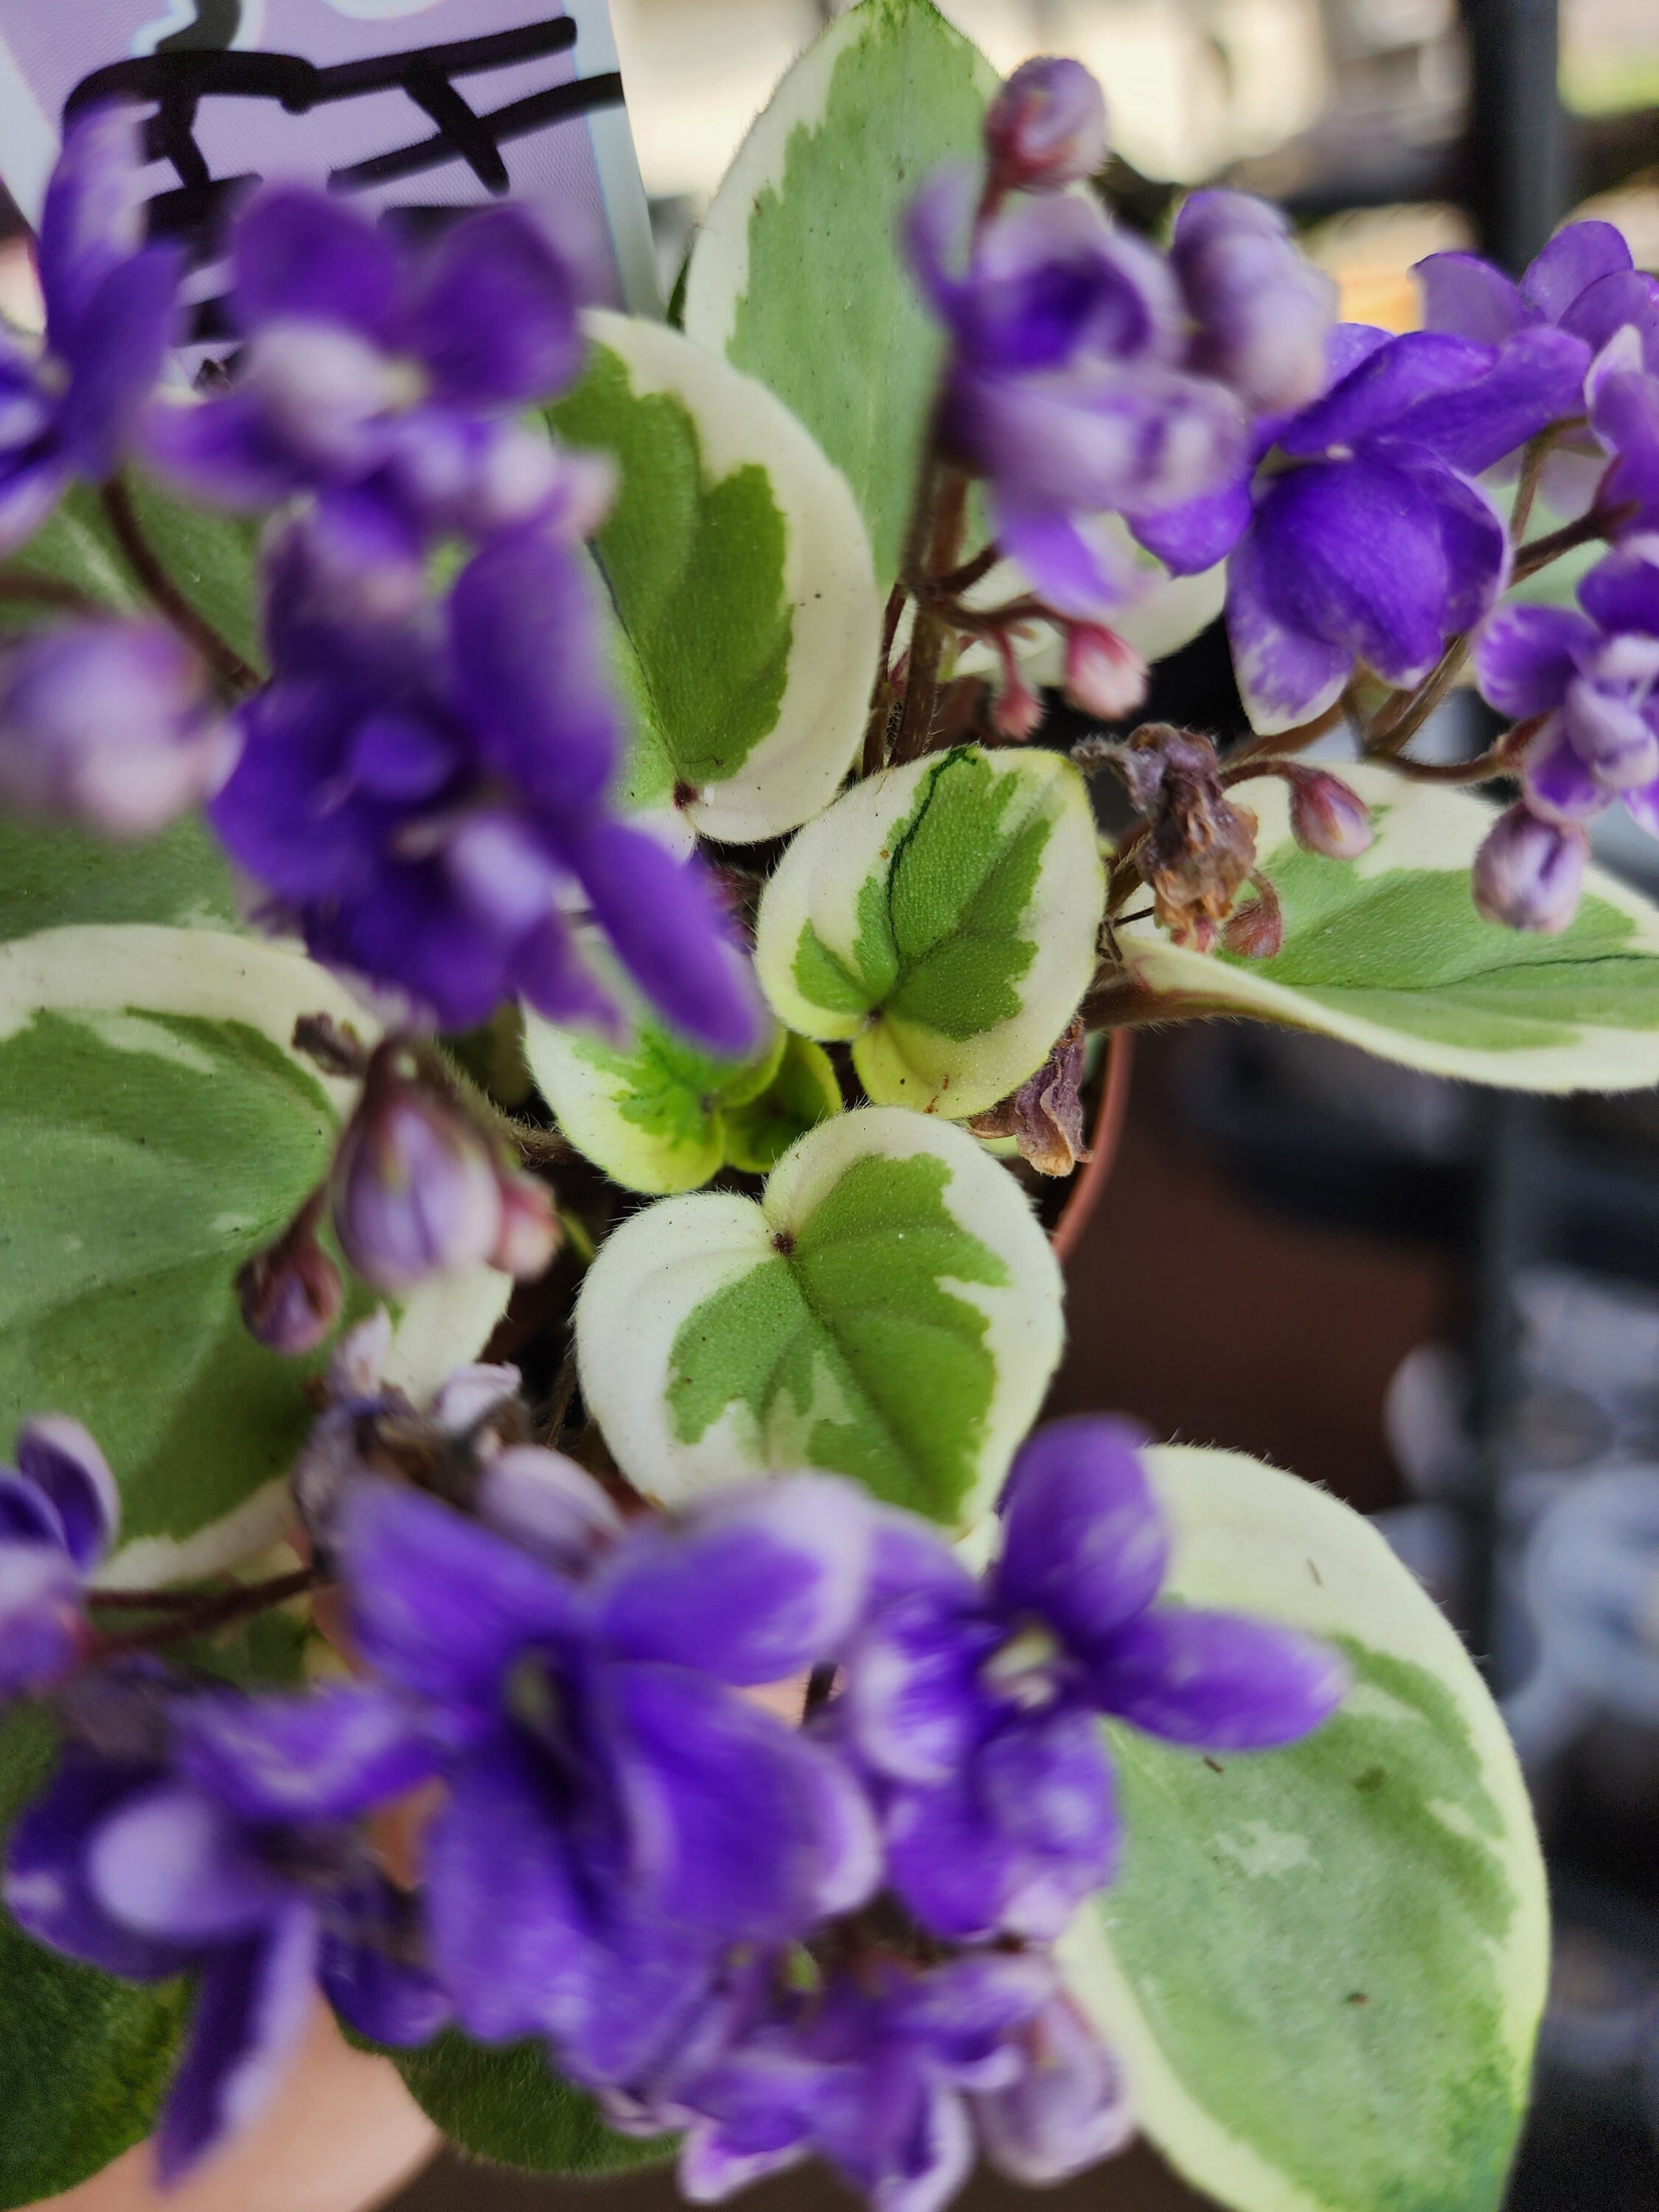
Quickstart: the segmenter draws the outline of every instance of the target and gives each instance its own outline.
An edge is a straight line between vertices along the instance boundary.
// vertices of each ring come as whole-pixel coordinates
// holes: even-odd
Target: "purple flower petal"
[[[21,1474],[52,1503],[68,1551],[82,1573],[90,1572],[112,1546],[120,1522],[120,1498],[114,1478],[95,1441],[81,1424],[64,1415],[38,1415],[19,1431],[15,1450]]]
[[[1659,636],[1659,544],[1645,547],[1636,543],[1608,555],[1581,580],[1577,591],[1580,604],[1602,629],[1609,632],[1634,631]]]
[[[550,398],[573,380],[583,354],[575,270],[530,211],[520,206],[503,206],[474,215],[454,227],[436,246],[428,263],[410,319],[412,348],[427,364],[441,399],[461,407],[509,407]]]
[[[308,1905],[295,1905],[264,1937],[216,1954],[202,1973],[189,2040],[164,2107],[155,2136],[156,2166],[163,2186],[173,2185],[263,2112],[280,2087],[312,2011],[318,1943],[317,1920]]]
[[[917,1784],[943,1784],[963,1767],[983,1729],[985,1704],[977,1689],[978,1668],[1002,1639],[998,1623],[976,1620],[968,1609],[974,1593],[946,1593],[942,1602],[931,1594],[917,1594],[885,1606],[858,1639],[849,1656],[843,1693],[834,1710],[861,1760],[895,1781]]]
[[[0,556],[9,555],[24,544],[46,519],[69,483],[71,473],[62,453],[49,439],[30,447],[25,458],[8,467],[0,459]]]
[[[1607,275],[1632,269],[1632,252],[1622,234],[1612,224],[1600,220],[1583,220],[1564,226],[1536,256],[1520,281],[1519,294],[1525,304],[1552,321],[1558,321],[1591,283]]]
[[[1150,1605],[1162,1584],[1170,1554],[1164,1517],[1147,1478],[1141,1455],[1145,1435],[1130,1423],[1091,1416],[1050,1423],[1024,1444],[1016,1459],[1002,1498],[1002,1541],[991,1585],[996,1603],[1007,1613],[1035,1613],[1077,1650],[1090,1651]]]
[[[1392,445],[1389,450],[1389,463],[1411,480],[1429,501],[1447,577],[1447,590],[1439,619],[1444,630],[1455,633],[1474,628],[1508,585],[1511,553],[1505,523],[1483,490],[1431,453]]]
[[[82,317],[90,300],[114,267],[138,252],[143,243],[143,197],[137,130],[140,110],[130,103],[107,102],[80,112],[66,129],[62,149],[47,185],[40,229],[38,263],[46,314],[46,346],[59,359],[76,356]]]
[[[1524,331],[1504,345],[1495,367],[1478,381],[1418,401],[1382,427],[1389,440],[1425,445],[1451,467],[1468,476],[1478,474],[1515,451],[1549,422],[1583,412],[1583,386],[1591,356],[1584,341],[1560,330],[1541,327]]]
[[[1094,1717],[1080,1711],[1062,1711],[1048,1717],[1016,1720],[986,1742],[976,1760],[976,1780],[982,1802],[1001,1829],[1034,1861],[1049,1863],[1058,1881],[1081,1896],[1111,1881],[1115,1870],[1119,1838],[1113,1773]],[[1016,1901],[1006,1924],[1029,1937],[1048,1941],[1060,1934],[1070,1916],[1070,1905],[1046,1925],[1021,1912]]]
[[[127,1801],[147,1791],[158,1779],[155,1768],[98,1758],[73,1748],[64,1758],[46,1790],[23,1810],[10,1834],[4,1881],[4,1904],[15,1922],[41,1943],[109,1973],[139,1982],[167,1979],[191,1964],[191,1951],[178,1942],[152,1940],[112,1919],[97,1899],[87,1878],[87,1850],[102,1826]]]
[[[1524,315],[1520,295],[1514,283],[1494,265],[1474,253],[1445,251],[1428,256],[1413,267],[1424,300],[1423,327],[1480,344],[1500,346],[1521,330]]]
[[[279,1821],[344,1819],[404,1793],[434,1771],[439,1757],[404,1703],[380,1689],[366,1686],[340,1686],[301,1697],[205,1695],[182,1705],[174,1723],[179,1772],[245,1819]]]
[[[585,1573],[623,1534],[623,1523],[614,1505],[591,1475],[563,1455],[532,1445],[514,1446],[491,1458],[482,1471],[475,1504],[479,1518],[517,1546],[566,1574]]]
[[[243,745],[236,767],[208,810],[214,827],[234,859],[281,897],[295,900],[345,898],[368,891],[375,881],[377,843],[394,817],[386,805],[353,793],[345,770],[356,728],[349,702],[322,686],[276,682],[245,703],[237,717]]]
[[[927,1927],[948,1940],[983,1941],[1000,1929],[1024,1871],[1018,1845],[984,1808],[967,1772],[960,1771],[940,1784],[896,1790],[887,1806],[884,1824],[889,1883],[910,1912]]]
[[[1523,759],[1523,785],[1531,812],[1543,822],[1560,825],[1577,824],[1606,811],[1610,797],[1595,775],[1591,764],[1577,750],[1564,716],[1553,714],[1531,739]]]
[[[272,323],[305,322],[343,325],[378,345],[391,345],[396,338],[400,276],[397,246],[368,216],[328,194],[296,185],[281,184],[265,187],[249,203],[237,221],[233,242],[233,306],[245,333]]]
[[[0,1470],[0,1551],[18,1545],[67,1553],[68,1544],[62,1520],[50,1497],[33,1482],[9,1470]]]
[[[164,1782],[128,1797],[108,1814],[88,1842],[88,1881],[96,1903],[112,1920],[143,1936],[185,1945],[220,1943],[254,1933],[280,1914],[293,1892],[259,1857],[228,1810],[198,1790]]]
[[[211,400],[183,402],[160,398],[145,410],[137,426],[137,443],[146,461],[176,488],[204,504],[247,511],[272,507],[302,486],[305,473],[294,454],[274,436],[254,393],[236,390]]]
[[[79,1647],[80,1601],[79,1578],[72,1561],[57,1541],[21,1540],[0,1542],[0,1698],[48,1689],[72,1668]]]
[[[1130,563],[1121,556],[1113,558],[1107,542],[1086,535],[1070,514],[1054,509],[1024,509],[1000,496],[993,501],[998,544],[1004,553],[1015,562],[1044,603],[1057,613],[1079,621],[1107,617],[1131,597],[1137,577]]]
[[[350,1600],[352,1630],[367,1659],[404,1686],[433,1697],[467,1701],[492,1699],[501,1674],[523,1646],[569,1632],[578,1604],[574,1592],[538,1562],[429,1497],[376,1480],[356,1485],[341,1511],[339,1552]]]
[[[1349,1684],[1346,1665],[1331,1648],[1272,1624],[1228,1613],[1168,1609],[1146,1614],[1127,1626],[1091,1670],[1091,1688],[1099,1707],[1150,1733],[1198,1748],[1243,1750],[1285,1746],[1313,1731],[1335,1710]]]
[[[1281,449],[1291,456],[1313,458],[1337,446],[1351,447],[1358,440],[1389,428],[1408,408],[1432,396],[1474,384],[1490,372],[1498,358],[1493,349],[1439,332],[1419,331],[1395,337],[1370,352],[1321,399],[1298,415],[1280,438]]]
[[[985,2154],[1000,2173],[1025,2188],[1051,2186],[1126,2148],[1134,2134],[1134,2120],[1121,2069],[1071,2000],[1059,1996],[1044,2007],[1021,2039],[1027,2063],[1016,2081],[975,2098],[974,2112]]]
[[[1526,606],[1498,607],[1481,625],[1474,655],[1477,684],[1482,696],[1493,708],[1518,720],[1549,711],[1559,706],[1578,665],[1578,657],[1596,645],[1595,624],[1571,610]]]
[[[1243,701],[1253,727],[1261,733],[1273,733],[1297,726],[1326,711],[1340,696],[1353,670],[1353,656],[1350,652],[1291,626],[1270,603],[1264,587],[1261,557],[1253,528],[1238,544],[1229,562],[1225,613],[1233,665]]]
[[[367,1873],[332,1901],[323,1930],[318,1972],[322,1989],[337,2014],[356,2033],[394,2048],[413,2048],[427,2042],[447,2022],[453,2008],[438,1983],[418,1960],[416,1900],[380,1875]]]
[[[1248,482],[1241,480],[1218,492],[1178,507],[1137,515],[1131,526],[1135,538],[1176,576],[1201,573],[1227,556],[1249,526],[1254,511]]]
[[[1623,326],[1633,325],[1642,333],[1646,365],[1650,371],[1659,366],[1659,279],[1645,272],[1628,269],[1607,274],[1588,288],[1561,317],[1561,327],[1583,340],[1598,354]]]
[[[62,451],[77,472],[99,479],[111,473],[162,368],[173,332],[179,283],[184,267],[182,252],[172,246],[156,246],[125,261],[109,272],[82,310],[78,321],[73,374],[58,414],[58,434]]]
[[[1471,884],[1477,911],[1489,922],[1540,934],[1558,934],[1570,925],[1579,903],[1589,842],[1582,826],[1553,823],[1534,812],[1530,797],[1499,816],[1477,854]]]
[[[1623,802],[1632,820],[1649,836],[1659,838],[1659,779],[1652,784],[1622,794]]]
[[[942,165],[933,173],[911,200],[903,217],[903,241],[909,262],[935,312],[946,321],[958,326],[965,310],[967,287],[957,271],[966,259],[980,184],[974,165],[960,161]]]
[[[861,1492],[833,1476],[799,1475],[746,1484],[725,1493],[679,1527],[640,1522],[611,1562],[596,1594],[595,1631],[620,1657],[696,1668],[732,1684],[757,1685],[781,1680],[836,1654],[857,1617],[864,1595],[871,1527]]]

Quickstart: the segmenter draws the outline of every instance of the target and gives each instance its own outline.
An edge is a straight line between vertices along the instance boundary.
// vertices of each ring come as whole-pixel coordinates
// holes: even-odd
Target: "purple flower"
[[[443,1028],[472,1026],[514,994],[556,1020],[613,1023],[611,1004],[581,963],[563,909],[578,893],[636,981],[672,1024],[734,1057],[753,1042],[755,997],[698,871],[605,811],[620,753],[619,726],[592,586],[578,555],[546,530],[495,539],[462,570],[443,604],[386,621],[339,613],[331,565],[319,556],[312,524],[290,523],[268,556],[266,623],[275,678],[239,711],[242,756],[210,811],[230,854],[271,893],[273,915],[299,927],[315,957],[386,989]]]
[[[177,2180],[262,2110],[279,2083],[308,2017],[317,1982],[349,2026],[380,2043],[420,2044],[442,2026],[448,2008],[415,1955],[410,1911],[346,1822],[370,1805],[404,1792],[431,1771],[433,1758],[407,1726],[391,1725],[381,1693],[348,1686],[302,1698],[253,1699],[231,1691],[172,1692],[148,1670],[100,1683],[94,1745],[73,1741],[46,1793],[26,1809],[12,1832],[4,1883],[5,1905],[24,1930],[59,1952],[133,1981],[198,1977],[192,2028],[159,2123],[155,2148],[162,2181]]]
[[[1598,513],[1606,517],[1608,534],[1618,539],[1659,533],[1659,341],[1629,326],[1617,333],[1595,362],[1587,382],[1591,427],[1601,447],[1613,456],[1595,495]]]
[[[1423,295],[1425,328],[1500,348],[1527,331],[1551,326],[1567,332],[1584,343],[1586,364],[1622,326],[1635,324],[1655,350],[1651,366],[1659,367],[1659,279],[1636,270],[1628,244],[1617,228],[1603,221],[1583,221],[1567,225],[1550,240],[1516,283],[1490,263],[1469,252],[1434,253],[1415,265]]]
[[[85,1636],[81,1608],[81,1589],[106,1553],[118,1528],[121,1510],[114,1479],[94,1441],[80,1424],[62,1415],[44,1415],[24,1425],[16,1436],[15,1469],[0,1470],[0,1699],[48,1688],[70,1671],[80,1656]]]
[[[357,1273],[377,1289],[400,1295],[433,1274],[477,1266],[488,1259],[500,1237],[501,1210],[495,1152],[483,1133],[450,1102],[397,1068],[394,1054],[381,1054],[372,1062],[361,1099],[341,1137],[333,1167],[333,1220],[343,1253]]]
[[[1487,921],[1516,929],[1546,935],[1558,934],[1568,927],[1578,908],[1589,842],[1583,826],[1547,821],[1522,800],[1500,815],[1475,857],[1472,889],[1476,908]]]
[[[231,310],[246,345],[238,383],[207,403],[152,408],[144,426],[148,457],[195,498],[233,507],[268,507],[303,489],[330,493],[365,484],[419,526],[482,536],[541,518],[567,495],[565,470],[551,447],[512,419],[521,408],[556,395],[573,380],[582,358],[577,275],[567,255],[526,209],[503,205],[466,218],[426,249],[407,249],[366,216],[325,193],[281,184],[260,191],[237,221],[231,240]]]
[[[860,1902],[876,1884],[878,1858],[865,1796],[836,1755],[735,1692],[806,1668],[844,1639],[863,1597],[869,1514],[858,1492],[830,1478],[800,1476],[733,1490],[678,1525],[638,1522],[581,1575],[562,1572],[426,1496],[365,1481],[345,1496],[339,1546],[358,1646],[381,1676],[426,1709],[426,1726],[451,1744],[447,1800],[428,1833],[426,1914],[431,1961],[467,2033],[489,2042],[540,2033],[551,2039],[564,2069],[589,2082],[633,2079],[674,2018],[703,1998],[716,1958],[732,1942],[777,1944]]]
[[[71,124],[47,190],[39,240],[39,267],[46,317],[44,356],[37,356],[0,326],[0,556],[21,545],[46,518],[69,483],[77,476],[100,481],[113,472],[137,415],[161,370],[170,337],[183,257],[177,247],[143,246],[143,204],[133,109],[113,106],[88,110]]]
[[[1087,179],[1103,166],[1107,152],[1107,118],[1100,84],[1081,64],[1065,58],[1041,57],[1026,61],[1005,82],[986,115],[985,137],[990,160],[989,191],[995,196],[1009,191],[1054,192]]]
[[[1326,349],[1338,295],[1334,280],[1300,253],[1280,213],[1253,195],[1212,188],[1189,195],[1176,218],[1170,258],[1194,326],[1186,365],[1233,388],[1254,414],[1279,414],[1308,404],[1326,385]]]
[[[848,1653],[845,1692],[829,1707],[828,1723],[869,1773],[882,1810],[890,1883],[918,1920],[948,1939],[977,1942],[1001,1930],[1045,1942],[1060,1934],[1085,1896],[1113,1878],[1118,1838],[1110,1765],[1096,1717],[1104,1713],[1185,1746],[1234,1751],[1288,1744],[1319,1725],[1340,1700],[1346,1680],[1341,1663],[1324,1647],[1263,1621],[1154,1604],[1168,1565],[1168,1535],[1129,1426],[1089,1418],[1052,1424],[1023,1448],[1005,1491],[1001,1555],[980,1584],[921,1526],[889,1517],[878,1539],[871,1617]]]
[[[933,308],[950,330],[953,346],[940,403],[939,434],[950,459],[988,480],[995,537],[1058,614],[1097,619],[1133,593],[1134,571],[1089,524],[1109,511],[1136,518],[1196,500],[1236,475],[1244,448],[1244,420],[1237,400],[1220,386],[1182,370],[1187,319],[1170,269],[1149,247],[1112,228],[1093,202],[1066,196],[1022,204],[972,229],[973,178],[949,168],[929,181],[911,207],[908,228],[909,256]]]
[[[276,1243],[247,1260],[237,1273],[235,1286],[244,1325],[256,1340],[284,1357],[301,1357],[319,1346],[331,1333],[343,1307],[345,1291],[340,1271],[322,1246],[316,1233],[321,1213],[321,1194],[313,1194]]]
[[[114,839],[149,836],[221,783],[235,755],[232,733],[213,700],[207,672],[193,653],[163,623],[99,620],[51,630],[13,648],[0,663],[0,799],[24,812],[50,820],[78,823]]]

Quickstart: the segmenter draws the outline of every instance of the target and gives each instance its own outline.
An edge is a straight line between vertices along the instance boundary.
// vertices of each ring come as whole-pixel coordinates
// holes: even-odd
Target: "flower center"
[[[1029,1619],[982,1663],[979,1679],[988,1693],[1025,1711],[1036,1711],[1053,1704],[1060,1694],[1059,1670],[1062,1647],[1045,1624]]]

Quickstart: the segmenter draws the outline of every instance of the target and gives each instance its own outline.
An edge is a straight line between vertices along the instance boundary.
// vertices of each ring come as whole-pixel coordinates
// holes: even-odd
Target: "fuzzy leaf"
[[[52,1409],[82,1419],[100,1443],[123,1487],[123,1544],[105,1579],[138,1583],[205,1574],[269,1542],[292,1518],[282,1476],[311,1419],[301,1385],[311,1363],[285,1361],[256,1346],[242,1329],[231,1285],[240,1262],[279,1230],[325,1168],[348,1086],[325,1084],[288,1045],[298,1014],[321,1010],[362,1024],[360,1011],[326,973],[293,951],[214,932],[132,926],[56,929],[0,946],[0,1235],[9,1261],[0,1291],[0,1452],[24,1417]],[[432,1285],[410,1300],[395,1346],[398,1379],[421,1391],[479,1348],[505,1302],[506,1278],[482,1269]]]
[[[617,2135],[606,2127],[592,2099],[550,2074],[545,2045],[532,2040],[502,2048],[483,2048],[452,2029],[420,2050],[388,2051],[416,2100],[450,2141],[473,2157],[531,2172],[592,2179],[661,2162],[673,2154],[673,2139],[636,2139]]]
[[[630,1218],[608,1238],[585,1281],[575,1322],[582,1393],[624,1473],[646,1494],[671,1503],[744,1473],[810,1467],[850,1474],[887,1499],[965,1529],[990,1505],[1058,1360],[1062,1338],[1060,1271],[1017,1183],[969,1138],[948,1123],[890,1109],[842,1114],[801,1139],[774,1170],[761,1203],[720,1193],[666,1200]]]
[[[626,639],[621,676],[642,724],[629,784],[636,800],[674,794],[699,833],[741,843],[775,836],[809,817],[833,797],[861,737],[878,650],[880,613],[863,526],[845,483],[788,410],[754,382],[660,325],[594,313],[590,365],[580,387],[551,412],[557,431],[574,445],[610,453],[620,471],[617,502],[594,543]]]
[[[926,0],[868,0],[837,18],[788,73],[741,148],[706,217],[689,262],[684,309],[686,334],[771,387],[809,429],[848,480],[866,518],[883,591],[896,574],[943,341],[898,253],[897,234],[902,212],[929,172],[945,160],[981,158],[982,114],[998,80],[984,58]]]
[[[68,925],[143,922],[226,930],[236,927],[238,918],[229,874],[223,856],[198,817],[187,815],[154,838],[136,845],[113,845],[73,829],[46,829],[14,816],[0,814],[0,942]]]
[[[798,835],[767,887],[757,919],[757,971],[775,1011],[794,1029],[823,1039],[852,1038],[854,1064],[872,1100],[963,1120],[996,1103],[1039,1066],[1091,982],[1105,884],[1088,793],[1075,769],[1055,755],[963,748],[867,779]]]
[[[1236,1454],[1172,1448],[1153,1454],[1155,1480],[1175,1530],[1171,1591],[1188,1603],[1261,1613],[1332,1638],[1351,1659],[1355,1685],[1332,1722],[1290,1750],[1210,1759],[1114,1727],[1127,1851],[1119,1881],[1080,1915],[1060,1948],[1070,1983],[1125,2064],[1145,2131],[1189,2182],[1237,2212],[1495,2212],[1520,2127],[1547,1969],[1545,1877],[1526,1790],[1502,1720],[1453,1630],[1381,1537],[1352,1511],[1316,1487]]]
[[[1475,853],[1494,816],[1489,805],[1459,791],[1408,784],[1377,768],[1345,768],[1340,773],[1371,806],[1378,833],[1370,850],[1351,863],[1304,854],[1291,839],[1285,786],[1263,779],[1239,793],[1259,816],[1261,865],[1280,894],[1286,927],[1282,951],[1268,961],[1213,957],[1176,948],[1147,921],[1119,933],[1133,979],[1170,1003],[1170,1012],[1243,1014],[1328,1033],[1376,1054],[1443,1076],[1540,1092],[1643,1089],[1659,1079],[1659,910],[1595,868],[1587,871],[1585,897],[1575,922],[1557,938],[1518,933],[1484,921],[1473,907],[1468,875]]]

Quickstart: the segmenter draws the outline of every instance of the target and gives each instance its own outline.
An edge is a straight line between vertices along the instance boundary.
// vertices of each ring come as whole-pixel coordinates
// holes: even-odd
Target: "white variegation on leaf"
[[[1330,1638],[1348,1656],[1355,1680],[1342,1708],[1316,1735],[1285,1751],[1207,1759],[1113,1726],[1126,1848],[1119,1880],[1080,1914],[1060,1948],[1070,1984],[1124,2064],[1142,2127],[1181,2174],[1233,2212],[1400,2212],[1404,2206],[1496,2212],[1519,2130],[1548,1968],[1545,1877],[1526,1790],[1502,1720],[1452,1628],[1380,1535],[1351,1510],[1312,1486],[1239,1455],[1174,1447],[1152,1454],[1154,1479],[1174,1533],[1169,1596],[1189,1605],[1252,1613]]]
[[[275,1235],[326,1168],[338,1119],[353,1090],[323,1077],[290,1047],[296,1018],[319,1011],[374,1030],[336,980],[295,950],[215,931],[137,925],[63,927],[0,945],[0,1080],[10,1170],[0,1183],[0,1229],[10,1261],[0,1294],[0,1452],[19,1421],[38,1412],[62,1411],[82,1420],[98,1439],[123,1488],[123,1541],[100,1578],[115,1587],[206,1575],[263,1547],[292,1522],[284,1472],[312,1418],[301,1385],[311,1363],[286,1361],[252,1342],[242,1328],[232,1286],[240,1264]],[[394,1340],[389,1375],[418,1397],[478,1352],[506,1303],[507,1278],[479,1268],[426,1285],[407,1302]]]
[[[672,1504],[746,1474],[809,1467],[852,1475],[882,1497],[959,1530],[971,1527],[994,1501],[1014,1450],[1035,1417],[1062,1347],[1061,1275],[1018,1184],[961,1130],[894,1109],[867,1109],[840,1115],[802,1138],[776,1166],[760,1203],[725,1193],[667,1199],[629,1218],[608,1238],[585,1280],[575,1321],[582,1393],[623,1474],[646,1496]]]
[[[1487,804],[1458,789],[1410,783],[1374,765],[1338,770],[1370,806],[1377,836],[1357,860],[1333,860],[1301,851],[1291,836],[1288,787],[1278,778],[1249,781],[1237,794],[1258,814],[1261,866],[1279,892],[1285,924],[1282,951],[1261,961],[1176,948],[1152,921],[1134,922],[1117,933],[1132,980],[1182,1014],[1241,1014],[1328,1033],[1370,1052],[1442,1076],[1539,1092],[1636,1090],[1659,1081],[1659,910],[1598,869],[1589,869],[1577,919],[1555,938],[1519,933],[1481,919],[1471,901],[1470,867],[1495,814]]]
[[[881,613],[865,528],[846,481],[786,406],[762,385],[664,325],[597,311],[588,319],[592,344],[584,381],[551,412],[556,429],[573,444],[611,455],[619,473],[616,504],[594,543],[623,632],[621,681],[639,725],[630,785],[641,800],[673,797],[698,833],[726,842],[756,842],[790,830],[830,803],[861,739],[876,666]]]
[[[866,780],[797,836],[763,895],[757,923],[757,970],[771,1006],[791,1027],[821,1039],[851,1039],[854,1067],[872,1099],[963,1120],[998,1103],[1040,1066],[1091,981],[1105,882],[1089,796],[1079,772],[1057,755],[965,746]]]

